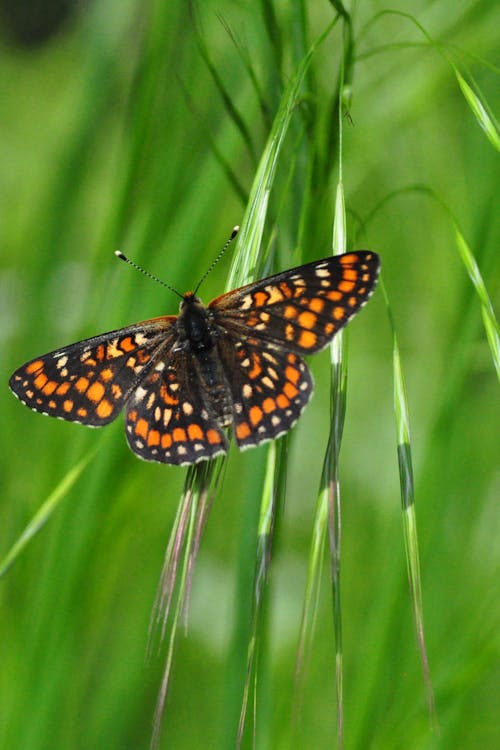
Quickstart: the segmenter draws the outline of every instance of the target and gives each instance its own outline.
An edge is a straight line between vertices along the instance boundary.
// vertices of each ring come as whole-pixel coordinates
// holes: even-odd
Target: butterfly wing
[[[357,251],[320,260],[284,272],[225,294],[213,300],[208,307],[213,311],[215,322],[225,329],[229,329],[234,337],[253,336],[267,346],[284,348],[297,354],[314,353],[324,348],[369,299],[376,285],[380,264],[379,255],[368,251]]]
[[[368,300],[376,285],[380,262],[376,253],[359,251],[339,256],[334,256],[298,267],[230,292],[212,301],[208,307],[213,313],[215,326],[219,326],[219,352],[232,393],[234,413],[234,435],[240,447],[245,448],[275,438],[289,430],[297,420],[312,394],[313,382],[309,370],[299,355],[318,352],[327,345],[338,331],[351,319]]]
[[[76,421],[90,426],[99,427],[107,424],[116,418],[130,394],[138,385],[145,373],[162,351],[172,345],[175,334],[176,316],[164,316],[82,341],[33,359],[14,372],[9,381],[10,388],[25,405],[36,411],[70,421]]]
[[[312,377],[308,368],[301,358],[296,353],[276,348],[263,348],[260,341],[252,337],[240,340],[230,338],[221,339],[219,346],[219,353],[231,391],[233,403],[233,428],[235,438],[240,448],[247,448],[280,436],[285,433],[294,425],[311,396],[313,389]]]
[[[153,365],[151,371],[136,389],[127,403],[126,422],[126,434],[129,445],[137,455],[146,460],[179,465],[192,464],[226,453],[228,446],[225,435],[210,410],[209,398],[203,397],[193,356],[188,348],[178,348],[171,351]]]

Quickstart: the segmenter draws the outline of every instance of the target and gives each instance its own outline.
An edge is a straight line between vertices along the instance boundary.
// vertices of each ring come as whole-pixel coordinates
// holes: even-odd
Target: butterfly
[[[15,371],[8,382],[15,395],[27,406],[40,413],[98,428],[112,422],[125,406],[125,431],[130,448],[142,459],[177,465],[193,464],[228,452],[227,427],[231,429],[239,448],[245,449],[282,436],[294,425],[313,393],[312,376],[302,357],[322,350],[368,300],[376,285],[380,264],[379,255],[369,251],[357,251],[312,262],[220,295],[205,306],[193,291],[181,296],[179,314],[155,318],[90,338],[35,358]]]

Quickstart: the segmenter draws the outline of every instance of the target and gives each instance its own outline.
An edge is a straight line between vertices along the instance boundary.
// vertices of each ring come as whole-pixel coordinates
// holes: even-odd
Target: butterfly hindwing
[[[324,348],[334,336],[368,300],[375,286],[379,270],[379,258],[374,252],[358,251],[328,258],[301,266],[235,290],[213,300],[208,307],[213,311],[218,324],[233,331],[236,336],[251,335],[260,340],[300,354],[314,353]]]
[[[10,388],[24,404],[36,411],[70,421],[76,421],[94,427],[104,426],[117,417],[130,393],[143,378],[145,370],[154,358],[159,347],[165,347],[171,337],[172,324],[176,317],[166,316],[81,341],[32,360],[15,371],[9,381]]]
[[[192,355],[185,349],[178,349],[154,365],[151,371],[135,390],[127,404],[126,419],[126,433],[128,442],[132,450],[143,459],[179,465],[191,464],[212,458],[227,451],[227,440],[219,424],[210,411],[207,399],[203,398]]]
[[[297,354],[276,348],[263,347],[257,339],[250,337],[244,341],[223,342],[220,348],[220,356],[223,361],[232,396],[233,406],[233,430],[236,441],[240,448],[251,447],[284,434],[294,425],[312,395],[313,385],[311,374],[307,366]]]

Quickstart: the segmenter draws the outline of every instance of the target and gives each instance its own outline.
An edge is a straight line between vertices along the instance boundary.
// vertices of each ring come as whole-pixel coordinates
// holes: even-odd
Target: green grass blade
[[[416,518],[414,484],[408,403],[398,341],[387,294],[382,279],[380,283],[386,303],[391,329],[393,344],[394,406],[396,423],[397,449],[403,518],[403,531],[405,546],[408,580],[416,636],[421,658],[427,695],[428,709],[432,725],[437,728],[437,720],[435,703],[425,639],[419,549]]]
[[[256,658],[260,643],[259,632],[262,621],[263,605],[267,588],[269,568],[272,556],[275,523],[279,505],[283,501],[285,492],[285,484],[284,477],[280,476],[282,469],[286,464],[286,437],[277,443],[271,442],[268,449],[266,467],[260,509],[254,579],[252,610],[252,621],[247,653],[246,675],[241,709],[238,727],[237,744],[238,749],[242,743],[251,689],[253,693],[253,705],[257,705],[257,693],[258,677],[256,667]],[[255,721],[253,729],[255,733]]]
[[[273,126],[260,160],[256,175],[254,179],[247,208],[238,238],[236,252],[227,283],[227,288],[232,289],[250,282],[258,275],[266,260],[261,251],[261,246],[269,199],[278,160],[288,128],[298,100],[302,83],[316,49],[325,40],[333,26],[332,22],[311,47],[288,84],[281,99],[278,111],[273,122]]]
[[[30,542],[38,533],[43,527],[78,480],[85,469],[97,453],[97,448],[92,450],[73,467],[66,474],[47,498],[28,524],[22,533],[0,563],[0,578],[5,575],[8,570],[15,562]]]
[[[148,651],[150,652],[156,628],[161,625],[160,641],[167,635],[168,643],[161,684],[154,715],[151,745],[152,750],[156,750],[160,746],[161,731],[177,636],[182,615],[187,625],[189,597],[194,565],[199,547],[201,532],[207,517],[208,504],[207,499],[209,495],[214,495],[219,487],[225,460],[225,456],[209,462],[203,462],[188,469],[183,493],[179,503],[175,521],[168,544],[156,599],[150,622]],[[169,621],[172,606],[172,616]]]
[[[365,223],[365,228],[387,203],[397,197],[408,193],[417,192],[429,196],[441,206],[449,217],[454,233],[457,250],[477,295],[481,308],[481,313],[488,343],[490,348],[494,367],[500,379],[500,332],[491,300],[477,262],[460,228],[458,221],[448,205],[433,189],[425,185],[414,184],[392,191],[379,202],[368,216]]]
[[[481,307],[481,312],[487,339],[491,351],[493,362],[500,381],[500,335],[498,323],[496,319],[492,304],[479,268],[473,254],[466,241],[457,223],[452,216],[454,226],[456,245],[461,258],[478,297]]]
[[[257,163],[257,155],[250,131],[235,104],[232,96],[227,89],[217,69],[210,56],[203,34],[199,28],[198,24],[194,23],[194,27],[196,31],[196,39],[199,51],[217,89],[223,102],[227,115],[233,122],[240,134],[248,150],[253,164]]]
[[[460,73],[456,66],[452,66],[460,88],[466,101],[479,125],[486,135],[493,147],[500,152],[500,129],[492,114],[488,111],[488,107]]]
[[[322,567],[322,555],[327,529],[329,535],[330,561],[333,607],[333,618],[335,637],[335,665],[337,716],[337,740],[339,748],[343,748],[344,740],[343,664],[342,613],[340,590],[341,538],[341,507],[339,465],[340,448],[345,416],[347,375],[344,332],[340,331],[333,340],[331,347],[331,405],[330,432],[324,460],[321,484],[317,502],[313,535],[310,551],[307,581],[302,613],[296,665],[296,682],[299,697],[302,691],[300,683],[304,660],[308,653],[312,639]],[[338,180],[336,191],[332,246],[334,255],[345,252],[347,242],[345,201],[342,180]],[[342,125],[340,121],[338,133],[342,134]],[[340,157],[339,175],[342,170]]]

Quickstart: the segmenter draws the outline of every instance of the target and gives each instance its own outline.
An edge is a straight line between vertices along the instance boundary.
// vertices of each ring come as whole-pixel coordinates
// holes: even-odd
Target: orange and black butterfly
[[[177,465],[192,464],[227,452],[228,444],[225,428],[231,428],[239,448],[244,449],[283,435],[294,425],[314,391],[311,374],[301,356],[321,351],[369,299],[376,285],[380,258],[371,251],[356,251],[306,264],[221,295],[205,306],[193,291],[182,296],[179,315],[159,317],[75,343],[31,360],[15,371],[10,380],[10,388],[25,405],[41,413],[99,428],[113,421],[125,406],[126,437],[132,450],[143,459]]]

